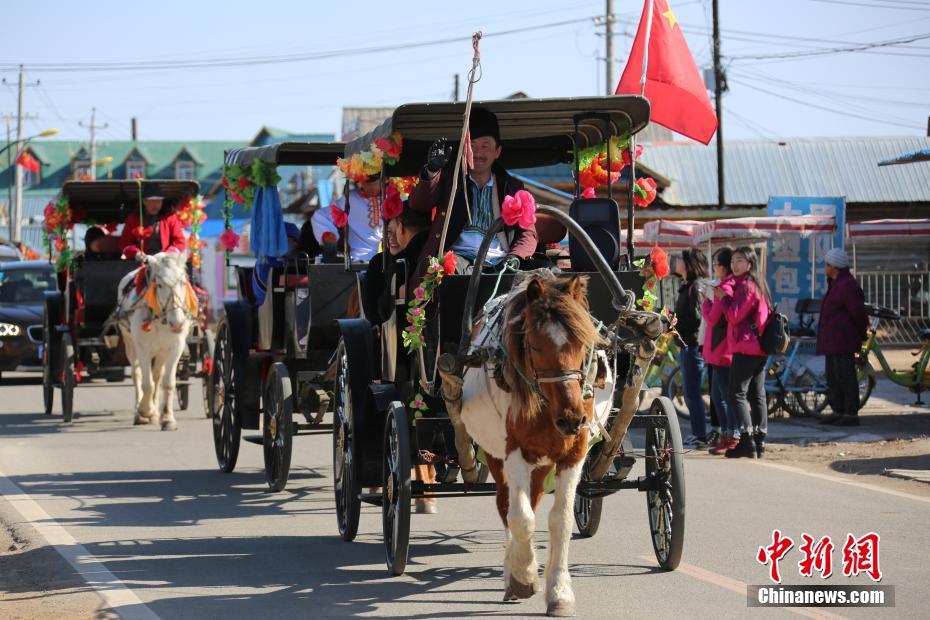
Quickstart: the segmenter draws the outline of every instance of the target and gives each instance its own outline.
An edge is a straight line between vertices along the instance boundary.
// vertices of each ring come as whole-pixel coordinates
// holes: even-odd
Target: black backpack
[[[763,352],[769,355],[780,355],[785,353],[789,347],[790,341],[788,326],[788,319],[785,314],[777,312],[777,306],[771,312],[767,322],[762,332],[759,336],[760,345]]]

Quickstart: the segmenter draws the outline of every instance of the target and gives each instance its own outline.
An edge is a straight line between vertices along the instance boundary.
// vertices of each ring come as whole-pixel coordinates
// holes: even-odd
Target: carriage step
[[[243,436],[242,439],[245,441],[259,445],[263,445],[264,441],[262,435],[251,435],[247,436]]]
[[[359,499],[363,502],[375,506],[382,506],[383,500],[382,493],[359,493]]]

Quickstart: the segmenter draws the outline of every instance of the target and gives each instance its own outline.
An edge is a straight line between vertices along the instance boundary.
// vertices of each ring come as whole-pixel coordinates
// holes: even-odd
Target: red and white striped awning
[[[660,219],[645,223],[643,230],[645,241],[653,245],[660,245],[665,247],[671,244],[676,247],[691,247],[694,243],[694,232],[701,225],[701,221],[687,220],[674,220]]]
[[[701,243],[716,240],[764,240],[780,235],[788,235],[806,237],[819,234],[832,234],[836,229],[835,217],[831,216],[821,216],[808,215],[804,216],[768,216],[722,219],[703,223],[694,231],[694,243]]]
[[[919,241],[921,237],[930,237],[930,219],[882,219],[847,224],[847,237],[854,242],[885,242],[891,240],[904,240],[908,239]]]

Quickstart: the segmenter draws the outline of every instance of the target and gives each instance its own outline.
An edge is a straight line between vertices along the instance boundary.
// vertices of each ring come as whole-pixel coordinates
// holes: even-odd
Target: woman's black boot
[[[749,431],[745,431],[741,433],[738,445],[731,449],[725,452],[725,458],[756,458],[756,451],[753,439],[753,434]]]
[[[755,447],[756,458],[763,458],[765,451],[765,446],[766,432],[755,432],[753,436]]]

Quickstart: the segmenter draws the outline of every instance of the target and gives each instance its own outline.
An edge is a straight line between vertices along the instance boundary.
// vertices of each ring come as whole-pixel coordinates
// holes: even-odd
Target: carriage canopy
[[[195,181],[167,180],[143,180],[133,181],[69,181],[64,184],[62,194],[68,201],[72,213],[81,215],[83,221],[91,222],[103,222],[122,221],[126,213],[139,207],[140,188],[142,192],[154,186],[160,194],[166,198],[181,198],[185,196],[196,196],[199,191],[199,184]]]
[[[492,100],[474,102],[472,107],[482,107],[497,115],[503,147],[500,163],[508,169],[535,167],[572,161],[574,135],[579,149],[604,143],[608,135],[621,136],[636,134],[649,123],[649,102],[645,98],[634,96],[601,96],[603,97]],[[403,151],[395,164],[385,166],[388,176],[409,176],[417,174],[425,161],[430,144],[440,136],[456,143],[461,133],[465,106],[465,102],[408,103],[397,108],[391,117],[374,130],[346,144],[346,157],[368,151],[376,139],[386,138],[398,131],[403,138]]]
[[[323,166],[336,164],[336,160],[343,155],[346,146],[345,142],[286,142],[277,144],[263,146],[234,149],[227,152],[225,158],[225,166],[237,165],[243,167],[249,167],[256,161],[274,165],[316,165]]]

